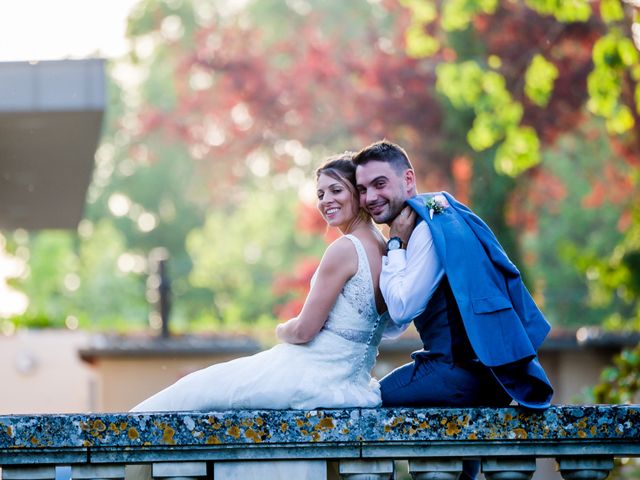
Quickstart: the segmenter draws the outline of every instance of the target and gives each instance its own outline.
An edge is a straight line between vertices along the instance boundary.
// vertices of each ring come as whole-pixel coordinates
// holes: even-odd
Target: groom
[[[380,381],[383,406],[447,406],[451,407],[506,406],[513,400],[528,408],[543,409],[549,406],[553,390],[537,358],[536,352],[550,328],[523,284],[518,270],[509,260],[494,235],[482,220],[446,192],[417,195],[414,172],[405,150],[391,142],[379,141],[355,154],[357,187],[362,205],[377,223],[390,225],[390,236],[380,278],[380,287],[398,335],[413,321],[425,348],[412,354],[413,361],[395,370]],[[465,459],[461,479],[474,480],[480,469],[479,461]]]
[[[523,284],[518,270],[509,260],[494,235],[482,220],[446,192],[417,195],[414,171],[404,149],[390,142],[379,141],[358,152],[353,159],[357,166],[356,179],[362,205],[377,223],[387,223],[390,227],[387,256],[383,260],[380,287],[398,334],[413,321],[425,348],[412,354],[413,361],[395,370],[381,380],[383,406],[508,406],[513,399],[522,406],[536,410],[549,407],[553,391],[544,371],[538,361],[536,352],[550,328]]]

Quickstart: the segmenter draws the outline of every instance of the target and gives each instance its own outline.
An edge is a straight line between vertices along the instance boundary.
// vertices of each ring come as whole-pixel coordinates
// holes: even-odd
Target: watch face
[[[401,241],[397,238],[393,238],[388,241],[388,250],[390,250],[399,249],[401,246]]]

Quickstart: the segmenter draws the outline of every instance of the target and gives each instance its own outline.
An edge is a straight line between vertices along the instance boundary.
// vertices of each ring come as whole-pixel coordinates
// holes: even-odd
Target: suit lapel
[[[437,220],[439,215],[434,215],[433,219],[430,217],[429,212],[425,204],[425,197],[418,195],[407,200],[407,202],[427,224],[431,232],[436,252],[446,270],[446,244],[443,232],[439,222]]]

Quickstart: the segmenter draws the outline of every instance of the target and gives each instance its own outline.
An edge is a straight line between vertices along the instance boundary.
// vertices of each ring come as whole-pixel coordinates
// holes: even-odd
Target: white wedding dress
[[[301,409],[359,407],[378,407],[381,403],[379,383],[370,374],[388,317],[377,313],[371,273],[364,247],[354,235],[346,235],[354,244],[358,257],[358,269],[355,275],[346,282],[322,329],[312,341],[300,345],[284,343],[254,355],[211,366],[188,375],[134,407],[133,411],[170,411],[248,409]]]
[[[237,359],[200,370],[184,377],[177,382],[134,407],[133,412],[156,411],[254,409],[304,409],[354,407],[378,407],[381,403],[379,382],[370,376],[377,354],[377,349],[389,317],[377,313],[371,273],[364,247],[354,235],[345,235],[354,243],[358,258],[358,269],[355,275],[345,283],[322,329],[312,341],[298,345],[284,343],[252,356]],[[316,480],[320,478],[337,478],[334,465],[330,468],[323,460],[277,461],[220,462],[214,463],[214,476],[224,480],[291,480]],[[132,465],[127,467],[126,480],[151,480],[151,465]]]

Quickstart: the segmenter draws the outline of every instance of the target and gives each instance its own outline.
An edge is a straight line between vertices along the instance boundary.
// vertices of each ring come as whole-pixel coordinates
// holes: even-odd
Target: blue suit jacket
[[[552,392],[550,384],[536,357],[537,350],[550,330],[550,326],[536,305],[523,283],[519,271],[509,259],[493,233],[485,223],[467,207],[456,200],[446,192],[421,194],[406,201],[428,225],[432,234],[435,250],[441,260],[459,309],[464,326],[471,345],[481,363],[491,368],[508,392],[523,405],[538,409],[548,406]],[[442,211],[431,216],[425,201],[438,196],[444,205]]]

